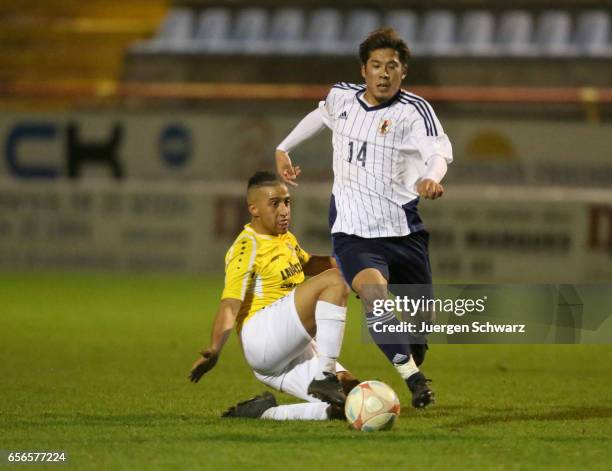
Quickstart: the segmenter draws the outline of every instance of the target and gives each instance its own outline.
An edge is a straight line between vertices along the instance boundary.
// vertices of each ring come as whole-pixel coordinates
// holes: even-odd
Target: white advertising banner
[[[82,269],[120,271],[223,272],[223,255],[248,218],[242,182],[199,183],[85,182],[26,183],[5,181],[0,186],[0,269]],[[543,192],[528,194],[522,188],[500,196],[482,189],[476,192],[471,188],[449,187],[441,200],[420,204],[424,221],[431,235],[430,250],[434,279],[438,282],[533,282],[552,283],[608,281],[612,279],[612,193],[605,191],[591,194]],[[292,230],[308,251],[324,254],[331,252],[331,241],[327,224],[329,186],[303,184],[295,191]]]
[[[227,105],[227,108],[194,112],[105,110],[97,112],[47,113],[0,113],[0,175],[15,179],[42,180],[85,177],[190,180],[246,179],[257,170],[271,167],[274,148],[302,116],[270,105],[264,110]],[[446,180],[448,184],[553,185],[603,188],[612,186],[612,125],[538,120],[489,120],[440,116],[453,145],[455,160]],[[331,178],[331,146],[329,133],[325,131],[291,154],[303,169],[303,178],[312,181],[325,181]]]

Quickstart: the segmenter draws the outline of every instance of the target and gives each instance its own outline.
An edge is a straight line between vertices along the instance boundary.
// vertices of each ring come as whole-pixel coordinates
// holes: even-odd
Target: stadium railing
[[[204,82],[181,83],[177,82],[94,81],[22,82],[0,83],[0,105],[6,110],[62,110],[94,108],[145,108],[149,106],[176,106],[196,108],[204,103],[231,104],[270,102],[276,105],[293,107],[306,106],[325,97],[329,89],[329,84],[214,83]],[[411,86],[410,91],[436,103],[439,111],[465,116],[476,114],[482,116],[533,117],[561,119],[565,118],[592,123],[609,122],[612,118],[612,87],[526,87],[504,86]]]
[[[176,83],[93,81],[74,82],[22,82],[0,83],[0,103],[9,109],[13,106],[23,110],[34,105],[37,109],[48,108],[65,109],[92,106],[145,106],[155,103],[173,103],[219,101],[269,101],[289,103],[294,102],[315,102],[326,96],[330,85],[295,84],[237,83]],[[590,122],[596,123],[608,119],[612,105],[612,87],[563,87],[443,86],[413,86],[411,91],[431,101],[456,107],[465,106],[490,106],[508,108],[524,106],[522,112],[532,113],[534,107],[569,107]]]
[[[139,98],[170,100],[314,100],[326,95],[330,85],[292,84],[189,83],[119,82],[106,81],[96,82],[29,82],[23,81],[12,83],[0,83],[0,97],[23,98],[79,98],[86,99],[103,98],[108,99]],[[429,100],[439,102],[546,103],[566,103],[607,104],[612,103],[612,88],[594,87],[507,87],[500,86],[486,87],[452,86],[412,86],[411,90]]]

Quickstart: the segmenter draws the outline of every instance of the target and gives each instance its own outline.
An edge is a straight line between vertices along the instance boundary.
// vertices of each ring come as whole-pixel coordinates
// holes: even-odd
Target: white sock
[[[319,300],[315,308],[315,318],[317,329],[316,339],[319,361],[319,371],[314,379],[324,379],[323,372],[336,374],[336,361],[339,356],[344,333],[347,308]]]
[[[326,420],[329,418],[327,412],[329,404],[322,402],[315,403],[304,403],[284,405],[269,408],[261,416],[262,419],[280,420]]]
[[[409,361],[403,364],[394,364],[395,368],[403,379],[407,379],[414,374],[420,371],[416,364],[411,356]]]

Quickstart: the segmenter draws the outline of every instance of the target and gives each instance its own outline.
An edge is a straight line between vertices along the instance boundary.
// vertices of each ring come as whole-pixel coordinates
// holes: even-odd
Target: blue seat
[[[418,17],[415,12],[408,10],[391,10],[386,13],[381,26],[393,28],[407,44],[412,53],[417,53],[419,46],[417,42],[418,34]]]
[[[246,8],[238,11],[235,20],[228,47],[228,52],[239,53],[256,53],[261,50],[261,46],[265,41],[267,35],[269,18],[266,10],[262,8]]]
[[[571,36],[571,18],[569,12],[558,10],[551,10],[542,13],[538,21],[535,37],[535,47],[538,55],[547,56],[562,56],[571,54],[570,40]]]
[[[376,11],[364,9],[357,9],[349,12],[346,16],[346,21],[343,33],[336,48],[338,52],[347,55],[358,55],[359,45],[369,34],[380,27],[380,16]]]
[[[457,50],[455,46],[456,42],[456,26],[457,20],[455,16],[451,11],[445,10],[433,10],[425,13],[422,22],[422,28],[419,39],[420,47],[423,54],[436,56],[443,55],[454,55]]]
[[[316,9],[311,13],[305,38],[303,42],[303,52],[308,53],[322,54],[329,53],[337,53],[337,47],[342,29],[342,15],[338,10],[330,8]]]
[[[302,42],[304,38],[306,22],[305,14],[302,9],[294,8],[282,8],[274,12],[272,17],[267,49],[270,53],[285,54],[294,54],[298,53],[302,50],[303,46]]]
[[[494,43],[494,33],[495,27],[493,14],[491,12],[482,10],[467,11],[462,18],[458,40],[458,47],[461,54],[469,55],[484,56],[491,55],[495,52]]]
[[[533,18],[529,12],[521,10],[508,11],[502,14],[499,21],[498,32],[495,42],[495,46],[499,55],[522,56],[528,56],[533,54],[532,41],[534,26],[534,22]]]
[[[579,55],[600,56],[609,56],[612,52],[612,45],[610,42],[612,38],[610,32],[610,18],[607,12],[599,10],[600,11],[585,11],[580,14],[577,19],[577,25],[575,35],[573,42],[574,51]]]
[[[189,8],[177,8],[171,10],[160,26],[155,37],[150,40],[139,43],[134,47],[134,51],[155,53],[162,52],[184,52],[188,50],[193,34],[195,23],[194,13]]]
[[[222,8],[210,8],[205,10],[200,14],[197,25],[195,35],[192,42],[192,50],[198,52],[223,53],[227,50],[231,27],[231,13],[228,9]]]

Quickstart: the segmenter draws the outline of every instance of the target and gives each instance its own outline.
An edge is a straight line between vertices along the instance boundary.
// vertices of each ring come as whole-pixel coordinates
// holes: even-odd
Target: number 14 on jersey
[[[361,146],[358,150],[356,157],[356,161],[361,163],[362,167],[365,167],[366,157],[367,146],[367,142],[363,142]],[[348,162],[350,163],[352,162],[355,150],[355,148],[359,144],[353,141],[349,141],[349,155]]]

